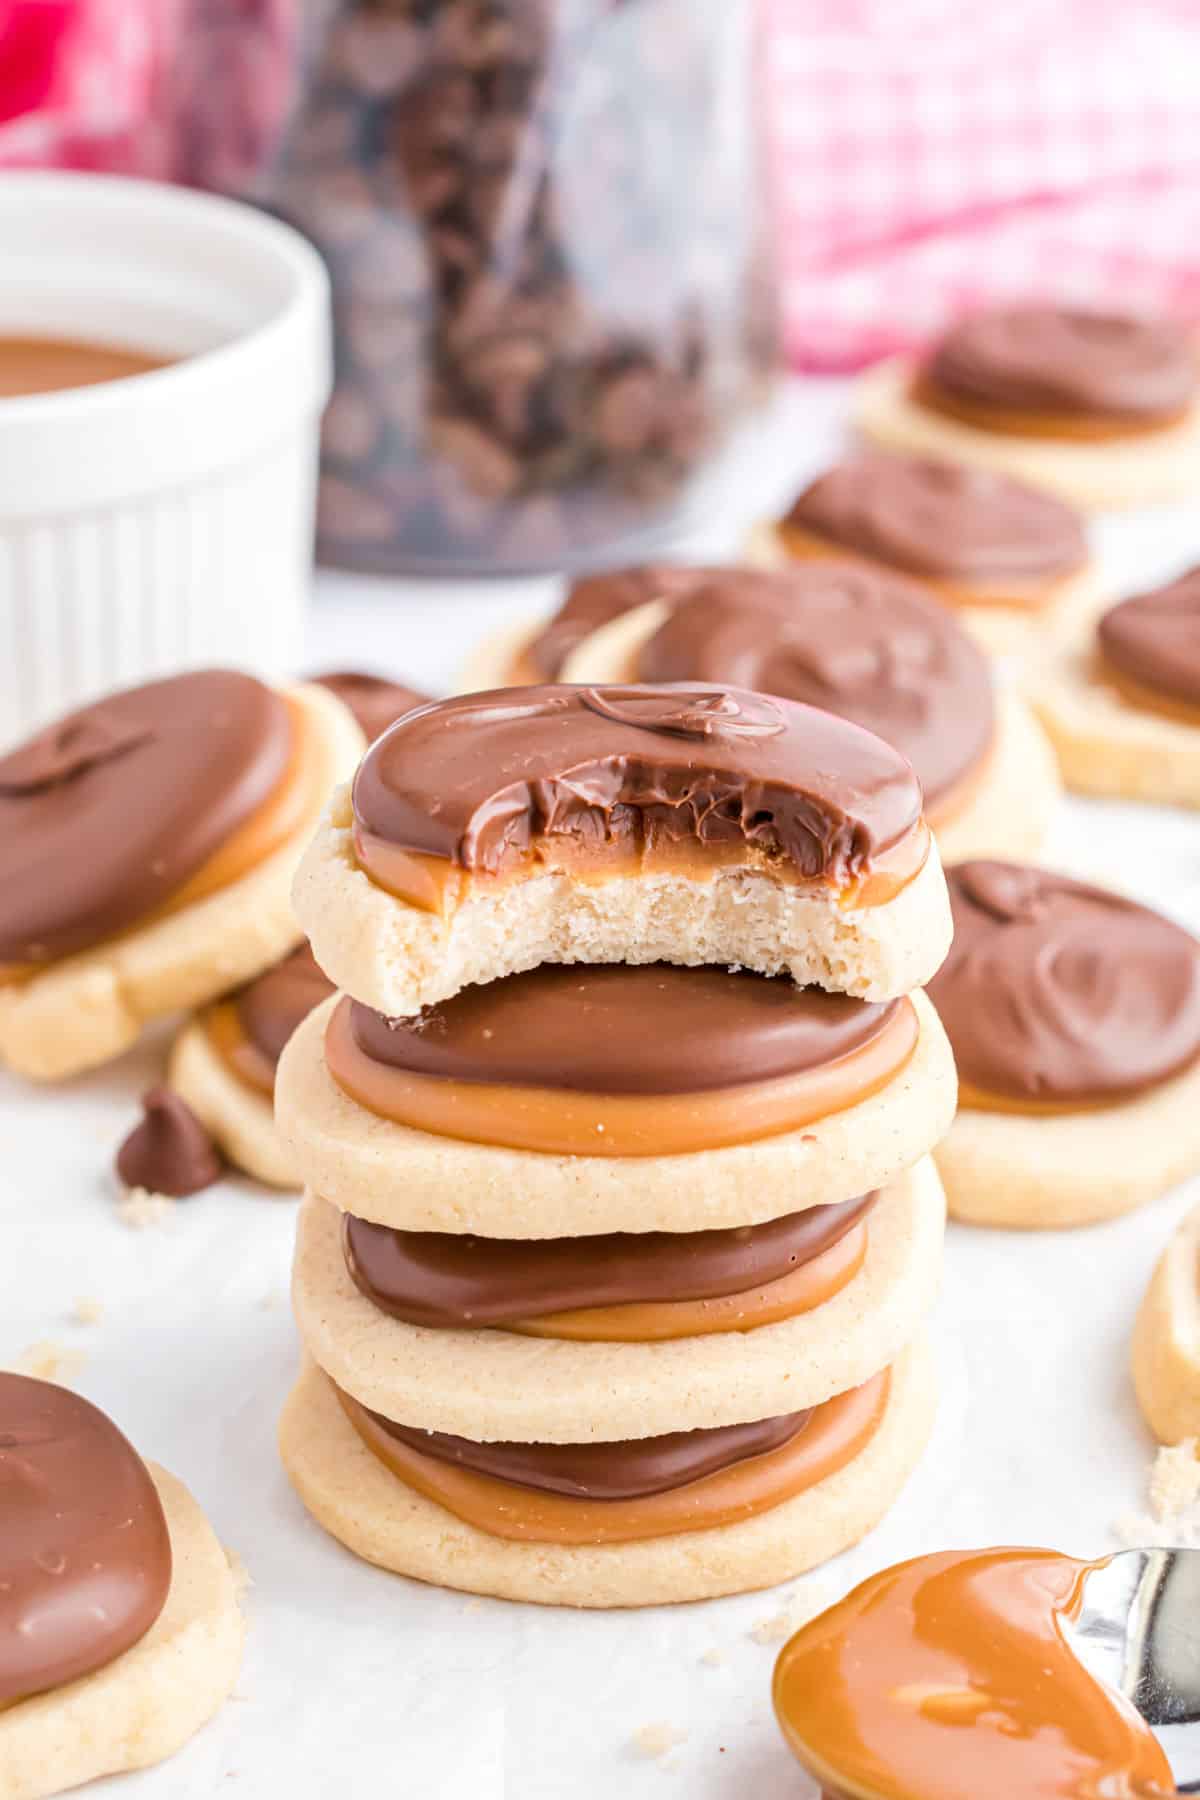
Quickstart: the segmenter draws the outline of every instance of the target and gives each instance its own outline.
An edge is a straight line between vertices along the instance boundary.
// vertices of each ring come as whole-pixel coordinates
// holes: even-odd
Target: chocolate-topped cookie
[[[311,679],[335,694],[353,714],[369,745],[398,718],[415,707],[426,703],[430,696],[404,684],[366,672],[350,671],[337,671],[315,675]]]
[[[1195,713],[1194,723],[1200,728],[1200,568],[1192,569],[1162,587],[1128,598],[1106,612],[1097,623],[1097,643],[1103,665],[1101,673],[1113,674],[1128,695],[1130,687],[1145,691],[1145,700],[1152,706],[1157,698]]]
[[[204,670],[177,675],[107,696],[78,710],[0,758],[0,1059],[31,1077],[54,1078],[96,1065],[123,1051],[152,1018],[206,1002],[275,961],[298,941],[288,895],[292,873],[337,778],[348,773],[364,742],[351,714],[331,693],[312,685],[280,692],[237,670]]]

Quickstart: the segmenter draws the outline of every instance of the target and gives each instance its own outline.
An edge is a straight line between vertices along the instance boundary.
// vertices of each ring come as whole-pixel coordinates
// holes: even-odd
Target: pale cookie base
[[[1158,1263],[1142,1303],[1135,1326],[1132,1345],[1132,1373],[1139,1406],[1151,1430],[1162,1443],[1173,1444],[1200,1434],[1200,1208],[1194,1209],[1178,1228]]]
[[[927,1445],[936,1411],[937,1385],[932,1351],[923,1339],[905,1352],[894,1367],[890,1400],[880,1427],[859,1456],[820,1484],[757,1517],[733,1525],[625,1544],[580,1547],[504,1541],[469,1525],[405,1485],[368,1451],[346,1418],[327,1378],[307,1365],[283,1410],[279,1436],[281,1456],[293,1486],[316,1521],[360,1557],[393,1572],[465,1591],[542,1604],[597,1608],[639,1606],[697,1600],[770,1586],[790,1579],[844,1551],[876,1525],[895,1501]]]
[[[1049,650],[1029,684],[1029,696],[1053,744],[1067,788],[1083,794],[1200,808],[1200,726],[1135,707],[1104,683],[1093,680],[1088,665],[1092,654],[1093,634],[1090,630]]]
[[[372,882],[354,858],[349,790],[341,788],[297,870],[292,901],[320,966],[338,987],[389,1016],[407,1016],[464,989],[547,963],[668,962],[686,965],[739,965],[770,974],[790,972],[796,981],[879,1001],[923,985],[940,965],[950,944],[951,920],[943,873],[934,847],[920,872],[889,903],[862,908],[841,907],[833,896],[804,892],[752,870],[724,867],[705,880],[653,873],[585,882],[559,869],[476,894],[444,918],[408,905]]]
[[[269,1186],[296,1192],[304,1185],[299,1166],[277,1133],[272,1103],[266,1096],[242,1081],[230,1070],[214,1047],[204,1025],[195,1019],[184,1028],[172,1046],[167,1073],[168,1085],[181,1095],[234,1166]]]
[[[1107,590],[1100,567],[1090,564],[1057,585],[1053,599],[1040,606],[1008,605],[998,602],[981,602],[977,605],[962,604],[944,598],[933,583],[924,583],[921,577],[898,569],[894,572],[929,588],[930,594],[939,599],[988,654],[997,657],[1025,657],[1036,654],[1044,637],[1065,628],[1071,620],[1083,613],[1093,614],[1106,603]],[[752,566],[766,568],[801,566],[803,560],[790,557],[773,521],[761,521],[750,529],[743,548],[744,560]],[[889,565],[865,556],[858,559],[875,568],[888,569]],[[830,543],[829,556],[855,555]]]
[[[941,1272],[946,1203],[933,1164],[928,1157],[886,1191],[870,1217],[867,1257],[855,1280],[822,1306],[785,1321],[742,1332],[654,1343],[588,1343],[527,1337],[499,1330],[437,1330],[407,1324],[380,1311],[352,1282],[341,1249],[341,1214],[320,1198],[306,1196],[299,1221],[292,1293],[297,1323],[309,1353],[337,1384],[372,1410],[412,1427],[454,1433],[477,1441],[566,1442],[623,1440],[753,1420],[811,1407],[864,1382],[892,1361],[914,1334],[933,1304]]]
[[[543,629],[544,620],[526,618],[490,633],[476,644],[459,672],[453,691],[457,694],[481,692],[512,685],[514,667]]]
[[[287,691],[301,703],[321,752],[321,768],[313,790],[322,797],[293,837],[239,880],[154,924],[62,960],[21,985],[0,987],[0,1061],[28,1077],[51,1080],[78,1073],[114,1058],[131,1045],[149,1021],[179,1009],[196,1007],[256,976],[295,946],[303,936],[290,907],[290,884],[300,855],[318,822],[329,790],[352,769],[363,748],[363,737],[348,710],[324,687],[305,685]]]
[[[1141,507],[1189,499],[1200,493],[1200,407],[1194,407],[1181,423],[1153,432],[1101,442],[1079,442],[987,432],[914,403],[908,392],[914,366],[910,358],[895,358],[879,363],[859,379],[854,411],[857,427],[865,438],[887,449],[927,455],[998,470],[1050,490],[1069,503],[1087,511]]]
[[[1061,790],[1056,760],[1050,745],[1025,701],[1008,689],[996,691],[996,733],[989,764],[963,811],[935,831],[942,859],[946,865],[976,857],[1027,859],[1036,856],[1044,843]],[[630,682],[637,680],[641,649],[668,616],[670,608],[653,601],[624,615],[595,631],[573,652],[564,669],[564,680],[589,684]]]
[[[1027,1228],[1080,1226],[1114,1217],[1158,1196],[1200,1170],[1200,1066],[1199,1062],[1174,1079],[1123,1103],[1084,1112],[1036,1115],[963,1109],[935,1153],[952,1217],[975,1224]]]
[[[111,1663],[64,1686],[0,1710],[0,1800],[39,1800],[103,1776],[146,1767],[172,1755],[214,1715],[233,1689],[241,1662],[245,1630],[231,1566],[206,1518],[183,1484],[152,1464],[151,1471],[164,1506],[172,1546],[173,1572],[166,1605],[147,1635]]]
[[[911,996],[921,1026],[917,1047],[904,1070],[874,1096],[792,1132],[719,1149],[659,1157],[558,1156],[439,1137],[376,1116],[348,1097],[329,1076],[323,1053],[325,1025],[336,999],[325,1003],[301,1023],[280,1060],[275,1084],[278,1132],[311,1188],[346,1212],[398,1229],[541,1238],[623,1231],[711,1229],[760,1223],[813,1205],[843,1201],[873,1191],[913,1165],[950,1127],[958,1093],[953,1061],[941,1022],[923,992]]]

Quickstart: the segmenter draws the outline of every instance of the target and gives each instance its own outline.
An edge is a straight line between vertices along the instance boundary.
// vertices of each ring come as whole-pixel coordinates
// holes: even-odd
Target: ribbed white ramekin
[[[68,708],[112,688],[185,667],[225,664],[275,676],[295,669],[310,572],[319,420],[330,386],[328,282],[320,258],[298,234],[246,206],[165,186],[85,175],[0,174],[0,334],[58,336],[102,342],[183,359],[161,370],[84,389],[0,401],[0,745],[11,744]]]

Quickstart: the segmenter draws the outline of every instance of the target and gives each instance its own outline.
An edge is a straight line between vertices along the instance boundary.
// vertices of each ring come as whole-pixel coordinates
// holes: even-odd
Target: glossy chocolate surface
[[[403,684],[365,672],[353,671],[336,671],[311,676],[312,680],[333,692],[353,714],[369,744],[382,734],[398,717],[429,700],[430,696]]]
[[[1105,613],[1097,626],[1098,644],[1105,662],[1120,675],[1166,698],[1200,708],[1200,567],[1157,589],[1127,599]]]
[[[276,1062],[296,1028],[311,1011],[331,995],[334,989],[317,964],[306,942],[237,992],[232,999],[240,1026],[247,1039],[272,1062]]]

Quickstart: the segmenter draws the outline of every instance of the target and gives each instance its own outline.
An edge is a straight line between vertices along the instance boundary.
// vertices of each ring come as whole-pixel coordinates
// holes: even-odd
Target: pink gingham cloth
[[[763,68],[786,346],[794,366],[837,371],[921,344],[963,309],[1000,297],[1035,297],[1200,316],[1200,0],[764,0]]]

